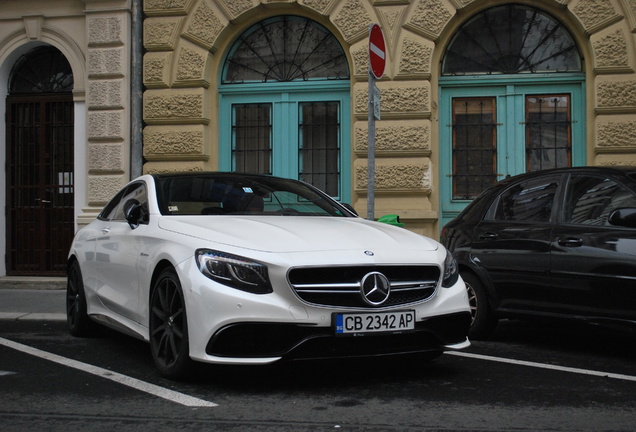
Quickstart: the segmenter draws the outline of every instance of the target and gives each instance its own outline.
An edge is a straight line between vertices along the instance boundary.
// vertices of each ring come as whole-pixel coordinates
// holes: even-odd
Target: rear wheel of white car
[[[484,339],[491,335],[495,328],[497,323],[497,319],[494,315],[490,307],[485,289],[477,277],[473,273],[463,272],[461,276],[465,283],[470,305],[472,318],[469,333],[469,337],[473,339]]]
[[[81,271],[78,261],[74,261],[69,268],[67,280],[66,304],[67,320],[69,331],[73,336],[82,337],[92,336],[94,334],[96,325],[89,317],[87,313],[87,304]]]
[[[161,272],[154,285],[150,301],[150,317],[149,324],[151,352],[155,365],[163,376],[173,379],[183,377],[190,366],[189,346],[186,311],[183,293],[179,279],[174,270],[170,268]]]

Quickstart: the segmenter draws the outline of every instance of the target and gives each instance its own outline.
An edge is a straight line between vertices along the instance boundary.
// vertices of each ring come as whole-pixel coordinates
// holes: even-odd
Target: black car
[[[636,167],[578,167],[540,171],[508,178],[487,189],[442,229],[441,242],[455,255],[469,294],[473,318],[470,335],[474,339],[486,338],[494,329],[499,318],[543,317],[583,319],[595,324],[617,324],[636,328]]]

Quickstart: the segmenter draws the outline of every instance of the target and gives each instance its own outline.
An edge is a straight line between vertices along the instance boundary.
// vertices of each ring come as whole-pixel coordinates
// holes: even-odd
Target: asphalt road
[[[469,350],[445,355],[433,362],[423,363],[415,359],[360,360],[345,362],[304,362],[263,367],[223,367],[204,365],[197,367],[191,380],[184,382],[165,381],[154,369],[146,343],[106,330],[98,338],[84,339],[70,337],[61,321],[5,321],[0,321],[0,423],[2,431],[58,431],[79,430],[102,431],[163,431],[186,430],[235,431],[633,431],[636,427],[636,372],[633,349],[636,336],[592,328],[509,322],[501,323],[492,341],[476,341]]]

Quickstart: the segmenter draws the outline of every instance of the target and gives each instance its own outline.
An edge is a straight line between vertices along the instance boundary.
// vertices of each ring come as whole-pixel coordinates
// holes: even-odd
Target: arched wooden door
[[[6,174],[7,238],[7,274],[15,276],[60,276],[65,274],[65,261],[74,233],[74,109],[71,91],[72,77],[69,65],[60,52],[52,47],[39,47],[29,52],[16,63],[10,79],[10,93],[7,99]]]

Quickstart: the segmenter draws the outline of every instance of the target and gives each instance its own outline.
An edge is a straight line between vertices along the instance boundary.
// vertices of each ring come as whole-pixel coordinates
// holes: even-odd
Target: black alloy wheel
[[[88,337],[94,334],[96,325],[89,317],[87,311],[87,304],[82,276],[79,264],[76,260],[70,266],[67,277],[66,302],[67,323],[70,332],[73,336],[80,337]]]
[[[491,309],[485,289],[479,279],[472,273],[466,272],[462,272],[461,276],[465,283],[471,312],[471,323],[469,333],[469,338],[477,340],[481,339],[485,339],[493,333],[498,321]]]
[[[171,267],[162,271],[157,279],[152,292],[150,302],[150,316],[149,325],[151,352],[155,365],[163,376],[171,379],[175,379],[184,377],[190,365],[187,319],[184,297],[178,276]]]

